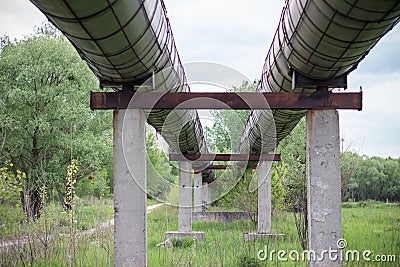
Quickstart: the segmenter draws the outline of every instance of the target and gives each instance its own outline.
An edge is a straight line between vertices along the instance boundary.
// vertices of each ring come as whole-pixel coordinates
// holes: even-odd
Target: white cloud
[[[284,1],[275,1],[253,0],[246,1],[228,0],[178,1],[166,0],[166,5],[178,48],[183,62],[202,61],[210,61],[229,66],[243,73],[252,80],[260,78],[262,67],[279,20]]]
[[[369,155],[400,157],[400,111],[399,106],[400,92],[399,88],[400,82],[400,72],[386,73],[379,72],[375,74],[367,73],[363,73],[360,68],[360,72],[357,71],[350,76],[350,84],[353,88],[363,84],[364,95],[363,104],[363,110],[359,112],[355,111],[351,111],[341,112],[341,131],[344,136],[343,138],[356,143],[354,146],[355,150]]]
[[[0,35],[2,36],[5,34],[9,36],[13,39],[15,38],[20,39],[24,37],[33,33],[34,26],[41,25],[42,22],[47,20],[45,16],[30,2],[27,0],[0,0]]]

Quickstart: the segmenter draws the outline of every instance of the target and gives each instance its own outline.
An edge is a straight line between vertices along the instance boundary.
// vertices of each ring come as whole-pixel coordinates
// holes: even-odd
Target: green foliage
[[[70,220],[69,214],[65,212],[62,206],[58,203],[49,203],[43,212],[42,216],[35,221],[26,221],[21,210],[10,207],[4,209],[0,209],[0,234],[2,241],[10,242],[6,249],[2,248],[2,252],[0,255],[0,266],[65,266],[71,263],[72,251],[74,255],[74,264],[71,266],[109,266],[112,261],[113,239],[113,229],[109,223],[113,216],[113,210],[112,201],[100,201],[93,198],[83,200],[76,197],[76,201],[74,220]],[[70,227],[80,234],[71,235]],[[73,247],[70,246],[71,239],[73,239]]]
[[[171,187],[174,183],[176,179],[176,175],[173,174],[173,168],[169,161],[163,152],[157,147],[155,134],[148,129],[146,138],[147,160],[147,192],[149,196],[160,200],[164,200]]]
[[[181,247],[183,242],[182,241],[182,240],[176,238],[172,238],[171,241],[173,247]]]
[[[98,198],[109,197],[113,197],[110,193],[111,189],[110,188],[110,179],[109,177],[113,175],[108,173],[108,169],[105,168],[101,170],[93,173],[87,176],[80,178],[79,185],[76,189],[76,194],[81,197],[87,197],[94,196]]]
[[[148,215],[148,266],[255,266],[308,266],[307,262],[279,261],[276,252],[273,261],[260,261],[257,257],[259,250],[267,248],[268,251],[275,250],[293,250],[302,251],[297,242],[293,216],[286,212],[277,212],[272,219],[272,232],[286,234],[285,238],[272,238],[267,241],[244,242],[243,233],[256,231],[255,225],[248,220],[235,221],[231,223],[211,222],[193,222],[193,231],[203,231],[207,233],[205,242],[194,243],[190,247],[170,248],[159,248],[155,246],[164,240],[165,231],[176,229],[178,222],[176,207],[164,206],[155,210]],[[66,214],[58,203],[50,203],[47,207],[45,214],[35,222],[24,222],[22,212],[11,207],[7,209],[0,209],[0,225],[2,230],[7,227],[7,236],[3,230],[0,234],[3,240],[16,240],[20,243],[3,250],[0,256],[0,266],[66,266],[72,257],[69,251],[69,219],[65,220]],[[373,201],[367,201],[367,208],[362,207],[343,208],[342,214],[343,222],[343,236],[346,240],[348,245],[345,250],[371,250],[373,254],[400,255],[400,223],[400,204],[380,203]],[[76,234],[75,247],[76,259],[75,266],[113,266],[113,227],[99,226],[100,222],[107,222],[113,217],[113,208],[110,200],[84,199],[76,198],[76,212],[74,226],[80,234]],[[359,266],[367,263],[347,262],[347,266]],[[379,263],[380,266],[393,266],[393,262]],[[83,231],[81,230],[95,228],[95,231]],[[4,217],[5,211],[10,215]]]
[[[386,201],[395,202],[400,200],[400,160],[396,159],[388,158],[371,157],[361,156],[351,152],[344,152],[341,157],[342,189],[342,197],[344,201],[364,201],[370,199],[381,201]]]
[[[239,256],[239,265],[237,266],[244,267],[256,267],[261,266],[261,261],[257,259],[257,258],[253,256],[253,257],[246,254]]]
[[[190,249],[181,248],[177,249],[161,248],[155,246],[164,240],[165,231],[177,229],[177,208],[166,206],[155,210],[148,215],[148,266],[247,266],[241,264],[257,264],[261,266],[308,266],[307,262],[283,261],[278,261],[276,252],[273,261],[260,261],[257,257],[259,250],[267,248],[268,252],[282,250],[290,251],[295,250],[302,252],[302,248],[298,242],[297,232],[292,214],[284,211],[277,211],[272,218],[272,233],[286,233],[285,237],[271,238],[267,240],[251,242],[244,242],[243,233],[256,231],[256,226],[249,220],[235,221],[231,223],[213,222],[193,222],[193,231],[203,231],[207,234],[205,242],[199,242]],[[400,248],[399,244],[400,236],[399,225],[400,205],[380,203],[368,208],[343,208],[343,237],[347,240],[349,250],[356,249],[364,250],[369,249],[375,254],[391,254],[400,255]],[[369,265],[365,262],[350,262],[343,265],[350,266],[360,266]],[[382,263],[381,266],[393,266],[393,263]]]
[[[220,153],[230,153],[235,151],[239,147],[240,141],[247,119],[249,112],[248,110],[215,110],[210,112],[212,113],[214,119],[214,123],[212,128],[206,127],[204,131],[205,139],[210,150]],[[258,82],[254,81],[253,83],[244,82],[240,87],[234,87],[230,92],[254,92],[257,86]]]
[[[24,199],[22,203],[32,216],[37,216],[39,209],[39,195],[40,189],[44,184],[52,193],[55,187],[61,192],[63,187],[66,167],[72,158],[77,159],[79,163],[79,171],[76,176],[78,188],[80,178],[108,166],[107,162],[112,161],[112,147],[111,114],[106,112],[89,111],[89,92],[97,88],[97,80],[69,42],[46,25],[42,31],[38,30],[36,35],[28,37],[20,41],[3,41],[0,57],[0,136],[3,142],[0,148],[0,156],[12,161],[18,169],[25,173],[27,177],[23,186],[24,190]]]
[[[226,210],[238,210],[247,212],[251,217],[255,224],[256,222],[257,214],[256,214],[258,203],[258,190],[253,190],[253,184],[257,182],[258,171],[246,170],[241,179],[233,181],[238,183],[233,188],[220,199],[217,202],[218,207],[224,208]],[[286,209],[285,202],[287,195],[286,189],[283,183],[283,177],[286,173],[284,165],[280,164],[272,167],[272,176],[271,180],[272,186],[272,194],[271,199],[273,207],[273,210],[282,210]],[[238,171],[234,170],[226,170],[223,176],[234,177],[238,177]]]
[[[287,189],[284,183],[285,182],[285,178],[287,174],[287,169],[285,165],[286,164],[280,163],[282,164],[273,164],[272,169],[272,175],[271,179],[272,189],[272,198],[271,196],[273,210],[274,209],[283,210],[287,209],[286,200],[288,197],[287,193],[288,195]]]
[[[281,154],[281,166],[278,172],[280,177],[282,177],[283,182],[286,192],[285,205],[290,208],[295,208],[301,210],[305,210],[307,202],[306,177],[306,138],[305,119],[302,119],[287,137],[281,141],[276,152]]]
[[[186,248],[193,247],[195,245],[196,241],[194,238],[188,237],[184,237],[182,240],[182,247]]]
[[[252,220],[255,224],[257,221],[257,217],[256,213],[258,204],[258,196],[257,191],[251,191],[251,187],[253,176],[252,170],[246,170],[241,178],[238,180],[236,185],[226,194],[218,200],[217,204],[222,207],[226,209],[234,209],[247,212],[251,217]],[[240,174],[235,170],[228,170],[226,171],[231,174],[228,176],[236,177]]]
[[[299,240],[303,249],[306,249],[308,244],[307,240],[308,234],[307,205],[306,171],[306,132],[305,119],[303,118],[286,138],[281,141],[276,151],[281,154],[281,159],[280,168],[277,170],[282,180],[284,195],[284,202],[283,206],[293,211],[294,218]]]
[[[26,174],[20,170],[16,169],[13,163],[6,162],[4,166],[0,168],[0,206],[6,203],[20,207],[20,195],[23,191],[23,183],[26,178]]]
[[[172,246],[175,247],[189,248],[195,245],[196,241],[194,238],[189,237],[185,237],[181,239],[173,238],[171,240]]]

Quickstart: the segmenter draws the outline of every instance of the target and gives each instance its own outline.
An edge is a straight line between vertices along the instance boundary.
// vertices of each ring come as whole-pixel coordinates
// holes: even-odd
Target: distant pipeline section
[[[92,1],[70,0],[30,0],[35,6],[68,38],[99,80],[101,86],[112,87],[118,90],[125,87],[132,89],[145,83],[144,90],[151,90],[179,92],[190,91],[186,78],[176,47],[164,4],[162,0],[100,0]],[[153,110],[148,115],[148,122],[162,135],[173,151],[180,153],[208,153],[197,111]]]
[[[294,0],[287,0],[283,9],[278,27],[276,31],[263,68],[261,80],[257,89],[258,92],[312,92],[316,90],[316,86],[306,86],[293,88],[292,83],[293,72],[307,78],[320,81],[338,78],[353,71],[380,39],[398,23],[400,18],[400,1],[396,0]],[[241,140],[239,151],[255,153],[272,151],[280,141],[286,137],[293,129],[301,118],[306,114],[306,110],[281,110],[271,111],[254,110],[249,115]],[[275,122],[276,131],[271,122],[272,116]]]

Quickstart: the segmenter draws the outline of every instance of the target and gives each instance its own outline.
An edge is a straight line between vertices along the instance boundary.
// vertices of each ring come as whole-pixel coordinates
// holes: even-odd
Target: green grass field
[[[298,238],[292,213],[283,212],[274,212],[272,233],[285,233],[286,237],[276,237],[264,241],[244,242],[243,233],[248,232],[254,232],[257,228],[249,221],[239,221],[232,223],[209,223],[193,222],[193,231],[205,231],[207,240],[203,243],[198,243],[190,247],[156,248],[156,244],[163,241],[165,230],[177,230],[177,213],[176,208],[168,207],[163,207],[149,214],[148,251],[148,258],[149,266],[308,266],[305,262],[295,262],[290,260],[287,255],[288,262],[278,261],[276,254],[273,262],[257,260],[258,251],[267,247],[267,251],[276,250],[283,250],[288,251],[293,250],[302,251]],[[346,262],[344,266],[398,266],[400,261],[400,204],[386,204],[373,202],[363,204],[355,203],[345,204],[342,212],[343,236],[348,245],[345,250],[371,250],[371,261],[375,255],[395,255],[398,263],[390,262],[383,263],[373,262],[358,262],[352,261]]]
[[[286,234],[285,237],[272,238],[268,240],[245,243],[243,237],[244,232],[253,232],[257,229],[251,221],[238,221],[233,223],[201,222],[193,222],[193,231],[204,231],[206,235],[206,241],[202,243],[194,243],[185,240],[183,246],[170,248],[157,248],[156,244],[164,242],[164,232],[177,230],[177,208],[165,205],[148,214],[148,266],[277,266],[307,266],[306,262],[284,261],[278,261],[276,254],[272,263],[268,260],[260,261],[257,257],[258,251],[265,248],[269,251],[274,250],[284,250],[289,251],[295,249],[301,253],[301,247],[298,239],[292,213],[278,211],[274,213],[272,232]],[[1,223],[8,226],[7,235],[2,234],[2,241],[16,239],[20,242],[0,251],[0,266],[69,266],[113,266],[113,227],[99,227],[99,221],[104,221],[112,218],[112,201],[95,201],[91,203],[86,201],[76,208],[76,225],[74,229],[75,233],[80,232],[93,227],[97,228],[95,233],[78,235],[71,237],[68,233],[72,228],[59,219],[63,215],[56,212],[49,213],[47,224],[42,220],[36,223],[22,224],[12,216],[10,210],[5,217],[3,209],[1,212]],[[398,266],[400,261],[400,205],[370,202],[345,203],[343,210],[343,235],[348,244],[346,250],[371,250],[371,259],[376,255],[396,255],[396,262],[346,262],[344,266]],[[14,218],[13,226],[6,222],[6,218]],[[29,241],[24,245],[20,241],[27,237]]]

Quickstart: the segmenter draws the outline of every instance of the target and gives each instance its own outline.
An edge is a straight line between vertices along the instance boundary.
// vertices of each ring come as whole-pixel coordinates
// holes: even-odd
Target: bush
[[[252,257],[248,255],[243,255],[239,257],[239,265],[237,266],[244,267],[256,267],[261,266],[261,265],[258,259],[254,257]]]
[[[185,237],[184,239],[183,237],[182,243],[182,247],[187,248],[191,247],[195,244],[196,240],[193,238],[189,237]]]
[[[174,247],[181,247],[183,242],[182,241],[182,240],[174,238],[171,239],[172,245]]]
[[[180,247],[187,248],[191,247],[195,244],[196,240],[193,238],[189,237],[185,237],[182,239],[172,238],[171,241],[173,247]]]

